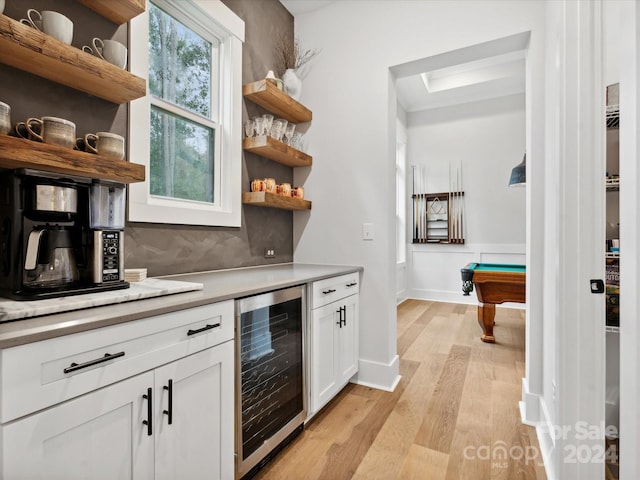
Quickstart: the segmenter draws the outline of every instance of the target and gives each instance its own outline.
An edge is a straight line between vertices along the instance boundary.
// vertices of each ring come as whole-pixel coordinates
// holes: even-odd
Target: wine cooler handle
[[[147,426],[147,435],[150,436],[153,434],[153,430],[152,425],[153,421],[152,419],[153,411],[152,392],[152,388],[147,388],[147,394],[143,394],[143,398],[147,400],[147,420],[143,420],[143,424]]]
[[[168,425],[172,425],[172,413],[173,409],[172,405],[173,401],[172,402],[173,392],[173,383],[172,379],[168,379],[168,384],[167,386],[163,386],[163,389],[168,391],[168,408],[167,410],[163,410],[163,414],[166,414],[168,417]]]
[[[194,335],[199,333],[219,327],[220,327],[221,323],[217,323],[215,324],[208,324],[204,327],[195,330],[191,329],[188,330],[187,335],[188,336]]]

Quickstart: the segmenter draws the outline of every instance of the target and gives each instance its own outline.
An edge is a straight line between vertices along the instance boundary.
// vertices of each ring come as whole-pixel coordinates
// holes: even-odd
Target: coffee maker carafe
[[[0,170],[0,295],[20,300],[50,298],[68,295],[126,288],[130,285],[124,279],[123,229],[124,225],[124,184],[105,184],[88,178],[65,176],[33,170]]]
[[[38,227],[29,233],[23,271],[23,286],[33,289],[54,288],[69,286],[79,281],[79,277],[71,229],[67,227],[53,226],[55,227]]]

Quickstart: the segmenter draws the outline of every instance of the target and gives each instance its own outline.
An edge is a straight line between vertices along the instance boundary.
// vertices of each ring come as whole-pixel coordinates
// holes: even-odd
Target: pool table
[[[495,305],[507,302],[525,303],[526,269],[524,265],[477,263],[468,263],[461,271],[464,295],[469,295],[475,285],[477,296],[479,301],[478,312],[478,321],[483,332],[481,340],[488,343],[495,343],[493,331],[495,312]]]

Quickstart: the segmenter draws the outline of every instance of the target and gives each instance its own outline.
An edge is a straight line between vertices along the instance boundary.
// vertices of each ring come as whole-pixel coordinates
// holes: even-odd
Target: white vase
[[[283,76],[284,87],[284,91],[295,100],[299,100],[301,96],[301,92],[302,82],[296,73],[294,69],[287,69]]]

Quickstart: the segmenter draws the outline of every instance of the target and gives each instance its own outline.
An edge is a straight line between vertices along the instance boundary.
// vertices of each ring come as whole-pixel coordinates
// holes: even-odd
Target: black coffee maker
[[[124,281],[123,234],[124,221],[115,228],[96,227],[96,219],[109,222],[108,212],[113,206],[109,192],[116,190],[124,196],[124,184],[106,187],[98,182],[87,178],[66,176],[26,169],[0,171],[0,296],[21,300],[31,300],[125,288],[130,285]],[[100,195],[91,194],[97,191]]]

